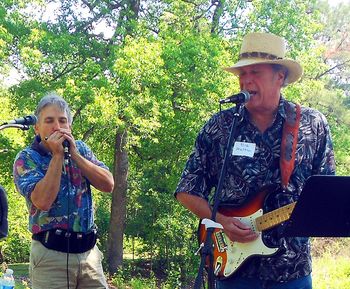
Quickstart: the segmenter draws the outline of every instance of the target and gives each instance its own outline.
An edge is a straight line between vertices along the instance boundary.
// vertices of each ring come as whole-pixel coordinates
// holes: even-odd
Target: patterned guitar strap
[[[286,114],[286,119],[283,127],[283,131],[281,143],[280,163],[281,179],[282,189],[286,191],[289,181],[290,177],[294,168],[295,162],[297,141],[298,137],[299,126],[301,117],[301,108],[299,104],[296,104],[286,101],[284,106]]]

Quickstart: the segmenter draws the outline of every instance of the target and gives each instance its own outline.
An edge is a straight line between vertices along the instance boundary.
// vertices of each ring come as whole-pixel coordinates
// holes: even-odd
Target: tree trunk
[[[116,273],[119,267],[121,267],[123,263],[123,240],[126,221],[126,203],[128,164],[128,156],[126,148],[127,138],[127,130],[125,129],[122,131],[117,131],[116,137],[116,141],[114,167],[114,176],[115,186],[112,193],[111,215],[110,222],[108,246],[108,270],[110,274]],[[140,7],[140,0],[128,0],[125,2],[126,6],[125,11],[120,11],[119,26],[125,21],[124,17],[126,17],[126,22],[125,27],[127,35],[132,35],[133,29],[132,21],[137,21]]]
[[[126,202],[127,185],[128,163],[128,156],[126,148],[127,138],[127,132],[126,129],[123,131],[118,131],[116,135],[115,155],[114,166],[114,175],[115,185],[112,194],[111,214],[110,223],[108,245],[108,270],[110,274],[116,273],[119,267],[121,267],[123,263],[123,240],[126,216],[126,208],[127,200]]]

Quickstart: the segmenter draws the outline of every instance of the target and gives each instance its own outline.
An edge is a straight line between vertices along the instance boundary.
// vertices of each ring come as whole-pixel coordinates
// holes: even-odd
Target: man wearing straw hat
[[[265,213],[279,209],[296,201],[308,177],[317,174],[330,175],[335,174],[335,163],[331,136],[327,121],[321,113],[313,109],[300,106],[284,99],[281,93],[281,88],[296,81],[302,76],[302,68],[298,62],[285,58],[285,40],[271,33],[250,33],[244,37],[238,62],[226,70],[238,76],[241,90],[249,91],[250,99],[244,106],[234,136],[233,148],[229,148],[227,169],[223,178],[220,207],[238,209],[239,214],[228,214],[229,209],[218,211],[215,221],[224,228],[216,234],[213,242],[217,253],[214,257],[213,269],[217,279],[217,288],[222,289],[233,288],[237,289],[248,288],[289,288],[307,289],[312,288],[310,246],[308,238],[283,237],[283,220],[269,228],[262,234],[242,218],[252,213],[248,210],[264,195],[261,207]],[[188,209],[201,219],[211,219],[212,195],[217,187],[235,110],[231,108],[215,114],[204,126],[197,137],[193,151],[188,160],[175,193],[176,198]],[[221,247],[227,240],[230,245]],[[221,257],[222,252],[227,252],[225,258]],[[247,253],[247,248],[255,249]],[[234,264],[237,260],[241,260],[239,264]],[[274,251],[269,248],[279,248]]]

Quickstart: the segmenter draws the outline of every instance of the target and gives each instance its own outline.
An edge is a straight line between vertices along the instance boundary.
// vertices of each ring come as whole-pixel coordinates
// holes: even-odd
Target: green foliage
[[[96,192],[94,192],[93,197],[95,205],[95,216],[96,220],[95,222],[98,229],[99,235],[99,239],[98,239],[100,251],[101,250],[106,256],[107,252],[107,247],[108,235],[110,216],[111,198],[110,194],[104,194]],[[102,264],[105,265],[106,268],[106,264]]]
[[[350,260],[349,256],[343,257],[339,256],[335,259],[333,254],[329,254],[331,255],[326,255],[320,258],[314,259],[313,266],[313,287],[319,289],[339,289],[337,288],[350,289],[350,281],[349,277],[350,273]]]
[[[0,69],[5,75],[11,65],[21,70],[26,78],[8,90],[4,88],[1,92],[2,107],[0,119],[5,120],[32,113],[38,100],[47,91],[56,90],[63,95],[71,105],[74,115],[73,131],[76,138],[85,140],[100,159],[112,168],[114,163],[115,135],[118,130],[125,129],[129,132],[127,148],[129,157],[127,220],[125,226],[125,252],[132,252],[135,260],[125,262],[122,272],[114,277],[115,285],[121,288],[155,288],[153,270],[163,282],[163,288],[181,288],[192,281],[200,258],[193,255],[197,248],[196,234],[197,220],[175,201],[173,193],[198,131],[209,117],[218,110],[218,100],[239,89],[236,77],[222,70],[237,58],[242,36],[249,31],[269,31],[285,37],[290,48],[288,56],[296,58],[303,64],[304,74],[301,81],[283,90],[286,98],[317,108],[327,116],[333,135],[338,174],[346,175],[350,173],[349,146],[349,96],[346,92],[348,71],[346,50],[331,57],[328,39],[341,40],[344,34],[339,33],[348,23],[348,6],[332,10],[313,1],[188,1],[165,0],[161,1],[141,1],[142,9],[138,11],[121,1],[93,1],[77,9],[77,0],[58,1],[59,8],[49,21],[44,22],[34,12],[41,10],[49,1],[1,1],[0,3]],[[23,198],[18,195],[12,182],[12,162],[17,152],[30,142],[34,132],[7,130],[0,133],[0,180],[8,192],[10,232],[9,237],[0,243],[6,260],[19,261],[28,259],[30,236],[27,230],[27,211]],[[94,192],[96,222],[99,228],[101,249],[106,252],[110,217],[111,195]],[[112,38],[97,32],[93,28],[99,23],[106,23],[105,31],[112,31]],[[327,73],[333,63],[343,64],[334,69]],[[146,263],[137,263],[138,256],[147,259]],[[38,9],[24,10],[29,4]],[[320,19],[328,21],[324,27]]]
[[[313,42],[313,35],[322,29],[322,25],[320,24],[316,1],[283,0],[278,2],[271,0],[261,0],[257,1],[254,1],[253,6],[249,15],[249,21],[246,22],[246,29],[242,30],[243,34],[247,33],[247,31],[267,31],[284,37],[287,41],[290,48],[289,54],[294,58],[302,52],[305,53]]]
[[[349,147],[350,149],[350,144],[349,125],[342,123],[332,121],[331,125],[334,142],[335,153],[337,172],[338,175],[350,175],[350,154]]]
[[[155,280],[151,280],[147,279],[148,280],[142,279],[135,279],[133,278],[130,282],[130,284],[131,288],[140,289],[146,288],[149,289],[155,289],[157,288]]]
[[[159,288],[156,284],[156,280],[151,278],[146,278],[148,279],[142,278],[131,278],[131,280],[125,280],[123,277],[119,276],[114,276],[112,279],[112,284],[118,288],[119,289],[126,289],[130,288],[137,289],[154,289]]]
[[[7,197],[9,209],[8,215],[9,231],[8,237],[0,241],[0,247],[5,262],[16,262],[27,261],[29,257],[29,253],[30,235],[27,229],[27,209],[24,201],[15,190],[12,178],[12,163],[19,148],[24,146],[25,142],[25,134],[26,133],[14,128],[5,129],[0,131],[0,168],[1,172],[0,177],[0,183],[4,188],[7,193]],[[2,107],[0,114],[1,123],[11,119],[17,117],[17,109],[13,109],[10,100],[9,95],[5,90],[0,92],[0,98],[2,103]],[[28,132],[31,133],[32,129]]]

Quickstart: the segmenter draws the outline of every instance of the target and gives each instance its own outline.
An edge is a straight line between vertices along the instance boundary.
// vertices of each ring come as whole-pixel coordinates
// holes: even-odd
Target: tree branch
[[[213,34],[218,33],[219,29],[220,18],[221,18],[223,10],[223,4],[221,0],[212,0],[212,5],[216,5],[216,7],[213,14],[211,28],[211,33]]]
[[[86,60],[82,60],[81,62],[77,63],[78,64],[71,66],[69,69],[69,67],[71,63],[67,63],[66,65],[61,72],[57,73],[55,77],[54,75],[52,79],[51,78],[51,82],[55,81],[64,75],[65,75],[72,71],[80,66],[85,63]]]
[[[318,74],[315,78],[315,80],[321,79],[320,78],[329,73],[333,70],[337,68],[341,67],[348,63],[350,63],[350,59],[342,63],[340,63],[332,67],[319,75]]]

